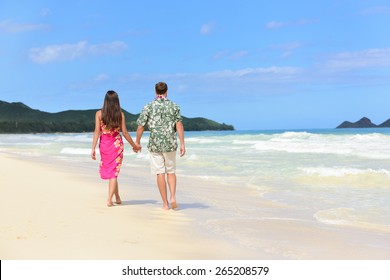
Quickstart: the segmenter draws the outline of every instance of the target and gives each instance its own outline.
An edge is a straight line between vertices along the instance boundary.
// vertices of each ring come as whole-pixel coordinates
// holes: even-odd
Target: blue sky
[[[182,115],[189,117],[204,117],[234,125],[238,129],[333,128],[345,120],[355,121],[364,116],[379,124],[390,118],[390,1],[365,0],[289,1],[221,0],[173,1],[42,1],[0,0],[0,99],[9,102],[20,101],[33,108],[51,112],[73,109],[100,109],[106,90],[113,89],[119,93],[122,107],[132,113],[139,113],[145,103],[153,99],[155,82],[166,81],[169,87],[169,97],[181,106]]]

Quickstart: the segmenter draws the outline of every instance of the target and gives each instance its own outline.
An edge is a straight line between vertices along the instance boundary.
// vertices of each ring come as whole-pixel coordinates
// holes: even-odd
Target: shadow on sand
[[[122,205],[126,206],[137,205],[146,205],[150,204],[153,205],[157,205],[161,204],[161,202],[156,200],[130,200],[126,201],[122,201]],[[209,206],[201,203],[178,203],[178,207],[176,210],[195,209],[205,209],[209,208]]]

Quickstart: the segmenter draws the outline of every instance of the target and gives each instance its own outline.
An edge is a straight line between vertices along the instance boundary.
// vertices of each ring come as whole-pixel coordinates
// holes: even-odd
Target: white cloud
[[[100,82],[104,82],[108,80],[109,78],[109,76],[103,73],[95,77],[94,81],[99,83]]]
[[[114,42],[103,44],[89,45],[87,41],[82,41],[75,44],[52,45],[41,48],[34,48],[30,49],[29,54],[30,60],[36,63],[42,64],[54,62],[70,61],[86,57],[92,55],[97,55],[116,54],[121,52],[127,49],[127,44],[123,42]]]
[[[250,53],[246,50],[243,50],[235,52],[226,51],[225,49],[225,51],[221,51],[214,54],[212,58],[215,60],[223,59],[236,60],[240,59],[248,55]]]
[[[63,61],[72,60],[79,58],[83,56],[87,53],[87,49],[88,49],[86,40],[75,44],[52,45],[41,48],[34,48],[30,49],[29,53],[29,57],[33,62],[42,64],[47,63],[59,61]]]
[[[201,26],[200,33],[203,35],[208,35],[212,33],[214,29],[214,25],[211,23],[206,23]]]
[[[331,69],[342,70],[349,70],[366,68],[379,67],[390,67],[390,48],[386,48],[384,49],[369,49],[361,51],[351,52],[344,52],[336,54],[332,56],[327,60],[326,64],[327,68]]]
[[[212,72],[205,74],[206,77],[229,79],[240,78],[254,78],[264,80],[270,80],[279,81],[279,78],[284,78],[290,77],[290,78],[300,73],[302,69],[294,67],[281,67],[271,66],[273,67],[261,68],[248,68],[237,70],[226,70],[222,71]],[[276,76],[280,77],[275,79]]]
[[[83,90],[100,89],[102,85],[106,85],[107,83],[105,82],[109,82],[110,78],[107,74],[103,73],[101,73],[94,77],[94,78],[86,80],[80,82],[72,83],[68,85],[69,89],[73,91],[76,90]]]
[[[266,23],[265,27],[268,29],[274,29],[281,28],[289,26],[299,26],[313,24],[317,22],[317,20],[313,20],[301,19],[302,20],[292,21],[284,21],[286,22],[280,21],[271,21],[267,23]]]
[[[289,51],[302,47],[302,43],[298,42],[291,42],[286,44],[280,45],[278,46],[284,50],[289,50]]]
[[[15,23],[9,20],[2,20],[4,21],[0,21],[0,33],[16,33],[27,32],[37,30],[42,30],[47,29],[47,26],[43,24],[24,23],[24,24],[19,23]]]
[[[375,7],[371,7],[366,9],[360,12],[362,13],[359,14],[366,15],[386,15],[390,14],[390,6],[377,6]]]
[[[229,56],[229,59],[232,60],[237,60],[244,57],[248,55],[249,52],[245,50],[241,50],[243,51],[239,51],[234,53]]]
[[[274,21],[270,21],[272,22],[268,22],[266,25],[267,30],[268,29],[272,29],[279,28],[289,25],[287,22],[282,22]]]
[[[224,51],[220,51],[214,54],[212,58],[216,60],[221,59],[225,57],[229,54],[229,51],[225,50]]]
[[[50,9],[48,8],[43,8],[42,10],[41,8],[40,15],[41,17],[45,17],[50,15]]]
[[[121,52],[127,49],[127,47],[128,47],[126,43],[120,41],[116,41],[114,42],[102,44],[92,45],[89,47],[88,48],[88,53],[90,54],[97,55],[112,54],[116,54]]]
[[[290,42],[290,43],[279,45],[274,45],[270,47],[273,49],[282,50],[282,57],[285,58],[291,56],[294,50],[301,48],[303,45],[302,43],[298,42]]]

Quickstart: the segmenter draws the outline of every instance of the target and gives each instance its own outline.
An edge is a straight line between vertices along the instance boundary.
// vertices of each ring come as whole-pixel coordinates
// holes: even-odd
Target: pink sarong
[[[104,124],[101,124],[101,133],[99,145],[100,152],[101,158],[99,172],[102,179],[106,179],[117,178],[119,174],[123,159],[123,155],[124,147],[122,139],[119,128],[108,130],[106,129]]]

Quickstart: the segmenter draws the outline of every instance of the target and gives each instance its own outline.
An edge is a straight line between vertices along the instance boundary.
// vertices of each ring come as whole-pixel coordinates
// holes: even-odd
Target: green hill
[[[68,132],[92,132],[94,129],[95,114],[98,109],[88,110],[71,110],[54,113],[45,112],[31,108],[20,102],[11,103],[0,101],[0,133],[45,133]],[[189,118],[183,117],[183,123],[186,131],[217,130],[234,130],[233,125],[221,124],[205,118]],[[136,120],[140,114],[132,114],[124,110],[127,127],[130,131],[135,131],[137,127]]]

